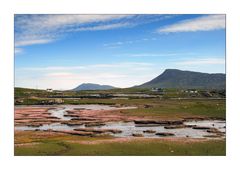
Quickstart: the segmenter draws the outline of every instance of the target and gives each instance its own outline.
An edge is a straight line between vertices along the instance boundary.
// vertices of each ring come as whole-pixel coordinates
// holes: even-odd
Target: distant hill
[[[174,69],[166,69],[162,74],[148,82],[145,83],[139,86],[136,87],[141,88],[175,88],[184,89],[188,88],[205,89],[225,89],[226,81],[226,75],[220,73],[212,74],[197,72],[189,71],[185,71]]]
[[[88,83],[84,83],[82,84],[77,87],[71,90],[75,91],[88,90],[105,90],[114,89],[115,87],[107,85],[103,85]]]

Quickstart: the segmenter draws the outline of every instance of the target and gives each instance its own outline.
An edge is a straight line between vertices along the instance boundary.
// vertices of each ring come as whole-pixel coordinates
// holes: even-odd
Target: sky
[[[43,89],[50,88],[58,90],[67,90],[72,89],[83,83],[93,83],[124,88],[142,84],[158,76],[166,69],[177,69],[211,73],[225,73],[225,15],[115,15],[25,15],[19,14],[15,16],[14,26],[15,38],[15,87],[19,87]]]

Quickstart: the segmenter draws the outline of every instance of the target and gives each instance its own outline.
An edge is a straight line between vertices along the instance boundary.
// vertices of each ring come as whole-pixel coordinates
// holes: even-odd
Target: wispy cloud
[[[72,66],[68,67],[60,66],[49,66],[47,67],[29,67],[19,68],[19,70],[32,71],[60,71],[75,70],[81,70],[86,68],[86,66]]]
[[[69,32],[83,31],[92,30],[90,31],[113,29],[124,27],[130,24],[125,21],[125,20],[134,16],[135,15],[16,15],[15,20],[15,38],[16,36],[15,46],[24,46],[31,45],[48,43],[53,41],[57,39],[65,34]],[[118,20],[119,23],[110,23]],[[94,23],[96,25],[90,25]]]
[[[50,39],[31,39],[27,40],[17,41],[15,44],[16,47],[27,46],[28,45],[43,44],[48,43],[54,41]]]
[[[134,15],[16,15],[15,20],[16,27],[20,29],[26,29],[29,31],[40,32],[45,30],[49,31],[51,30],[55,30],[64,31],[64,29],[68,30],[69,29],[76,28],[76,29],[85,24],[92,23],[103,23],[107,21],[110,21],[131,17]]]
[[[190,19],[179,22],[178,23],[166,26],[157,30],[158,33],[164,33],[183,32],[188,32],[203,31],[207,31],[223,29],[225,28],[225,15],[206,15],[208,16],[204,16],[193,19]]]
[[[195,53],[130,53],[128,54],[117,54],[117,56],[121,56],[136,57],[166,57],[177,56],[181,56],[185,55],[183,56],[190,55],[195,55]]]
[[[14,52],[15,54],[19,54],[23,52],[23,49],[21,48],[15,48]]]
[[[48,73],[44,76],[51,77],[66,77],[74,75],[72,74],[74,73],[66,72],[51,72],[53,73]]]
[[[77,66],[58,66],[40,67],[30,67],[18,68],[18,70],[33,71],[67,71],[82,70],[97,69],[101,68],[105,69],[112,68],[127,68],[144,67],[150,67],[154,65],[153,63],[135,62],[124,62],[122,63],[103,64],[95,64],[91,65]]]
[[[39,44],[44,44],[56,41],[56,40],[60,39],[68,34],[73,32],[86,31],[96,31],[125,28],[128,28],[136,26],[140,24],[144,24],[161,20],[168,19],[176,15],[15,15],[15,47],[24,46]]]
[[[220,65],[225,64],[225,59],[223,58],[205,58],[203,59],[191,59],[183,61],[178,62],[175,64],[182,65],[198,65],[196,66],[203,65]]]
[[[148,38],[146,36],[146,38],[131,40],[124,41],[120,41],[108,43],[104,43],[103,46],[106,47],[111,48],[115,47],[119,47],[123,45],[129,45],[133,44],[146,42],[149,41],[154,41],[158,39],[154,37]]]
[[[105,30],[114,29],[118,28],[122,28],[131,26],[131,23],[127,22],[125,23],[119,23],[109,24],[94,26],[84,27],[76,29],[73,30],[75,31],[90,31]]]

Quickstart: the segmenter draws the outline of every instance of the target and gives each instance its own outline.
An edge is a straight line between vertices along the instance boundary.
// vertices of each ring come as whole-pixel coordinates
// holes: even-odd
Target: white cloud
[[[48,43],[54,41],[50,39],[31,39],[27,40],[17,41],[15,44],[16,47],[25,46],[29,45],[42,44]]]
[[[103,46],[106,47],[110,48],[117,47],[128,44],[142,43],[143,42],[150,41],[154,41],[158,39],[156,38],[144,38],[142,39],[130,40],[124,41],[120,41],[109,43],[104,43]]]
[[[95,64],[91,65],[77,66],[57,66],[39,67],[30,67],[18,68],[18,70],[27,71],[42,71],[40,72],[47,71],[65,71],[72,70],[70,71],[79,70],[97,69],[120,68],[127,68],[144,67],[150,67],[154,65],[155,64],[150,63],[138,62],[124,62],[122,63],[103,64]]]
[[[24,46],[38,44],[43,44],[52,42],[56,40],[60,37],[69,32],[84,31],[94,31],[101,30],[114,29],[128,26],[131,24],[124,21],[120,21],[117,23],[107,23],[117,20],[130,18],[135,15],[16,15],[15,22],[15,45],[16,47],[20,46]],[[93,26],[86,26],[86,24],[96,24]]]
[[[178,62],[175,64],[182,65],[198,65],[196,66],[203,65],[221,65],[225,64],[225,59],[223,58],[206,58],[204,59],[194,59],[183,61]]]
[[[131,17],[133,15],[28,15],[30,16],[23,15],[22,17],[18,18],[16,22],[18,29],[24,29],[27,31],[33,32],[37,32],[55,30],[59,30],[59,29],[68,27],[69,28],[73,28],[76,26],[80,26],[84,24],[93,23],[97,23],[120,19],[127,17]]]
[[[29,15],[23,15],[15,15],[15,47],[22,46],[50,43],[62,38],[69,33],[73,32],[82,31],[94,31],[114,29],[120,28],[133,27],[142,24],[159,21],[173,17],[176,15],[74,15],[70,14],[62,15],[35,15],[37,14]],[[124,43],[132,43],[130,41]],[[141,41],[146,41],[145,39]]]
[[[101,25],[89,27],[84,27],[77,29],[73,30],[76,31],[93,31],[102,30],[106,30],[120,28],[127,27],[131,25],[130,23],[117,23],[115,24],[111,24]]]
[[[121,55],[132,57],[166,57],[175,56],[190,55],[194,55],[194,53],[137,53],[135,54],[119,54],[116,56],[123,56]]]
[[[73,74],[74,73],[66,72],[52,72],[54,73],[49,73],[44,76],[51,77],[59,77],[72,76]]]
[[[97,22],[101,22],[108,21],[116,19],[120,19],[125,17],[129,17],[129,15],[47,15],[45,16],[37,17],[37,20],[34,20],[34,23],[30,23],[34,28],[39,29],[53,29],[55,30],[60,28],[64,26],[73,26],[77,24],[79,25],[82,24]]]
[[[23,52],[23,49],[21,48],[15,48],[14,52],[15,54],[19,54]]]
[[[87,68],[84,66],[71,66],[69,67],[65,66],[67,67],[63,66],[49,66],[47,67],[31,67],[19,68],[19,70],[32,71],[61,71],[65,70],[63,71],[70,70],[81,70]]]
[[[181,22],[161,28],[156,31],[159,33],[164,33],[183,32],[188,32],[203,31],[207,31],[223,29],[225,28],[225,15],[206,15],[208,16],[204,16],[193,19],[185,20]]]

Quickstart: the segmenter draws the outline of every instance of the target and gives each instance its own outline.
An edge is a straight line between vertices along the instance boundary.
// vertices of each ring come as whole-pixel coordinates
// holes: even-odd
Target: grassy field
[[[78,104],[119,104],[123,105],[136,106],[140,108],[136,109],[124,110],[121,112],[123,113],[130,116],[157,116],[159,117],[172,119],[176,118],[200,116],[205,117],[209,117],[225,119],[226,108],[226,104],[225,100],[214,100],[210,99],[202,100],[181,100],[161,99],[163,100],[155,99],[138,99],[124,100],[116,99],[118,100],[106,99],[82,99],[78,101]],[[148,105],[148,107],[144,108],[145,105]]]
[[[139,156],[143,155],[147,156],[150,155],[155,156],[159,155],[164,156],[176,156],[180,155],[187,156],[185,155],[191,156],[195,155],[196,156],[204,155],[215,156],[224,156],[226,153],[225,140],[201,140],[181,139],[177,140],[159,139],[136,139],[124,141],[116,141],[106,142],[112,138],[110,137],[91,137],[93,138],[75,136],[58,134],[52,135],[45,138],[38,138],[45,132],[20,132],[15,136],[21,146],[15,145],[15,155],[17,156],[26,155],[24,156],[52,155],[52,156],[56,155],[61,156],[65,155],[78,156],[82,155],[102,156],[106,155],[107,156],[137,155]],[[84,143],[86,141],[91,143]],[[31,139],[28,137],[31,136]]]
[[[119,99],[81,99],[77,100],[65,99],[65,104],[96,104],[113,105],[136,106],[139,108],[137,109],[124,110],[121,112],[127,116],[157,116],[160,118],[166,118],[173,119],[186,117],[190,117],[199,116],[209,118],[216,118],[225,119],[226,115],[225,116],[226,110],[226,102],[224,99],[218,100],[209,99],[201,100],[183,100],[161,99],[131,99],[127,100]],[[34,99],[37,100],[39,99]]]
[[[225,99],[212,99],[208,98],[204,99],[182,99],[180,100],[176,99],[172,99],[152,98],[148,99],[144,98],[140,99],[97,99],[92,98],[92,99],[87,98],[79,99],[70,99],[66,98],[62,104],[96,104],[115,105],[136,106],[139,108],[137,109],[126,110],[121,113],[132,116],[159,116],[163,118],[167,117],[171,119],[172,118],[178,118],[192,116],[212,117],[217,118],[225,119],[226,103]],[[30,105],[36,104],[42,100],[48,100],[48,98],[39,97],[35,98],[29,98],[25,97],[25,104]],[[149,107],[143,107],[147,105]]]
[[[76,91],[58,91],[48,92],[45,90],[30,89],[22,88],[15,88],[15,100],[22,100],[21,104],[28,105],[37,104],[41,104],[41,100],[48,100],[56,98],[64,99],[64,104],[88,104],[94,102],[94,103],[103,104],[106,102],[111,104],[115,102],[107,100],[111,98],[117,94],[123,94],[128,95],[129,100],[140,99],[144,99],[140,96],[136,96],[137,94],[142,95],[149,95],[154,98],[158,99],[187,98],[193,99],[197,98],[208,99],[215,99],[213,98],[225,99],[225,90],[200,90],[195,94],[187,93],[183,90],[179,89],[164,89],[163,92],[154,92],[150,89],[128,88],[123,89],[101,90],[80,91],[74,92]],[[91,97],[91,95],[96,95],[96,94],[102,97]],[[203,94],[207,93],[211,95],[207,97]],[[20,103],[15,102],[16,105]],[[131,96],[132,93],[135,96]]]
[[[160,101],[154,100],[150,100],[152,101],[146,101],[144,102],[151,106],[148,108],[140,108],[132,110],[125,110],[122,112],[128,115],[143,116],[154,116],[167,117],[170,119],[185,117],[198,116],[206,117],[223,118],[224,120],[226,111],[225,106],[225,101],[223,100],[204,100],[200,101],[188,100],[180,100],[182,101],[174,100],[164,100]]]

